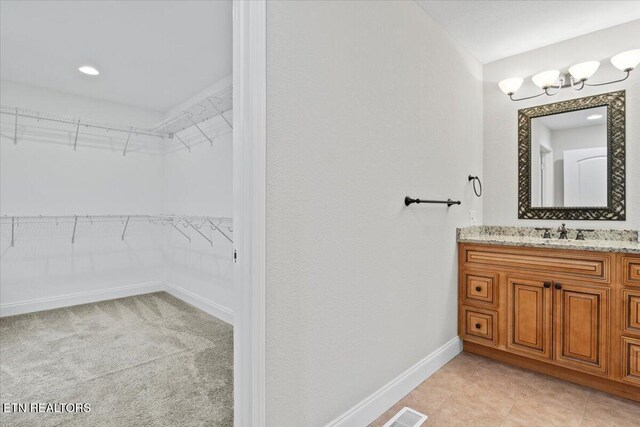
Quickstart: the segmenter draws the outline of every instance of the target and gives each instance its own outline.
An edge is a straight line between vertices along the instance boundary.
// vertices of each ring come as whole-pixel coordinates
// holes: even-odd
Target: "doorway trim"
[[[234,287],[235,298],[234,317],[234,427],[260,427],[265,425],[265,295],[266,271],[266,0],[233,1],[233,136],[234,214]]]

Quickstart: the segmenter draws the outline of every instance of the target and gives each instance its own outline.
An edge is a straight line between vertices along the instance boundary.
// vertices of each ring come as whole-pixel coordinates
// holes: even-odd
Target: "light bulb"
[[[599,61],[589,61],[574,65],[569,68],[569,73],[573,76],[575,80],[580,81],[584,81],[590,78],[596,72],[600,65]]]
[[[640,64],[640,49],[635,49],[620,53],[611,58],[611,63],[617,68],[622,71],[630,71]]]
[[[542,89],[547,89],[553,86],[556,82],[560,74],[558,70],[548,70],[550,71],[545,71],[537,74],[532,77],[532,80],[535,85]]]
[[[523,79],[519,78],[509,78],[504,80],[503,80],[498,83],[499,88],[507,95],[511,95],[515,93],[519,89],[523,83]]]

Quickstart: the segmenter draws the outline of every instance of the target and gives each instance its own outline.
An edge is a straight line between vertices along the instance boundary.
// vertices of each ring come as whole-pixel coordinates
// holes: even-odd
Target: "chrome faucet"
[[[568,231],[569,230],[565,227],[566,225],[564,222],[561,227],[558,227],[557,231],[560,233],[559,238],[560,239],[567,239]]]

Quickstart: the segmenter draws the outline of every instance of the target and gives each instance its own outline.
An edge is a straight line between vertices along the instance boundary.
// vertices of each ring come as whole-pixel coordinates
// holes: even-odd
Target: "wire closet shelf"
[[[206,231],[217,232],[232,244],[233,223],[232,219],[227,217],[168,215],[79,215],[57,216],[5,216],[0,217],[0,225],[10,228],[11,241],[10,246],[14,248],[20,230],[31,225],[46,224],[58,226],[67,224],[73,228],[70,238],[71,244],[75,243],[79,230],[80,225],[88,225],[92,226],[96,224],[114,223],[122,225],[120,239],[125,240],[130,223],[142,222],[157,225],[170,226],[191,242],[189,231],[195,232],[213,247],[213,237],[207,236]]]
[[[175,138],[190,151],[192,146],[180,134],[184,131],[193,128],[213,146],[215,137],[208,135],[204,128],[203,124],[216,117],[221,117],[225,127],[232,129],[232,124],[228,116],[233,107],[233,87],[230,85],[217,92],[201,100],[186,108],[174,117],[161,123],[153,128],[146,128],[116,124],[108,122],[89,120],[71,116],[33,110],[17,107],[0,105],[0,115],[5,116],[2,127],[12,128],[10,132],[3,132],[3,136],[12,140],[17,145],[20,139],[19,128],[28,126],[37,125],[53,131],[67,131],[71,133],[74,151],[77,149],[78,141],[82,134],[83,130],[92,129],[120,135],[124,145],[123,155],[127,154],[127,149],[132,138],[143,136],[162,140]]]

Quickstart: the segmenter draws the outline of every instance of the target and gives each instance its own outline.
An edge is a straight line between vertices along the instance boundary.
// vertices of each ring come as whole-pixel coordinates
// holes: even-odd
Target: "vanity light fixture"
[[[543,91],[536,95],[516,99],[513,96],[523,83],[523,79],[519,78],[511,78],[503,80],[498,84],[502,92],[509,96],[511,100],[518,101],[535,98],[543,95],[552,96],[558,93],[565,88],[570,87],[576,90],[581,90],[586,86],[601,86],[624,81],[629,77],[631,71],[637,67],[640,63],[640,49],[636,49],[620,53],[611,58],[612,65],[621,71],[627,73],[624,77],[617,80],[601,83],[586,83],[596,72],[600,65],[600,61],[589,61],[576,64],[570,67],[566,73],[562,73],[557,70],[552,70],[544,71],[533,76],[532,79],[533,83]]]
[[[587,117],[587,120],[595,120],[599,119],[603,117],[601,114],[594,114]]]
[[[81,73],[86,74],[92,76],[96,76],[100,74],[98,70],[94,67],[89,65],[83,65],[78,68],[78,69]]]

